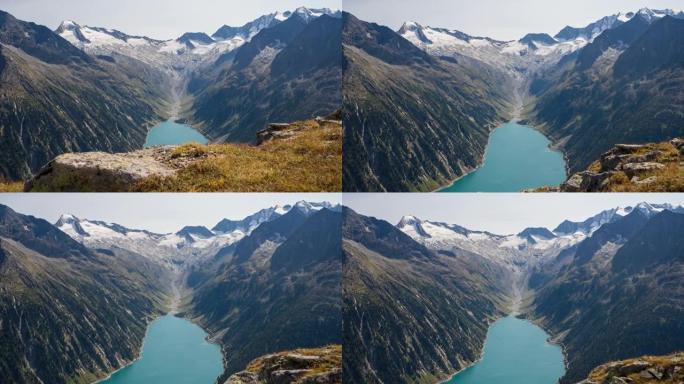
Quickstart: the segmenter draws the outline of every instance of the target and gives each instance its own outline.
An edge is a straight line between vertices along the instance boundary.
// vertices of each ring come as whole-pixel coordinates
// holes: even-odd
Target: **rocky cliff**
[[[342,384],[342,345],[335,345],[330,347],[302,349],[271,354],[253,360],[245,370],[231,375],[224,384]]]
[[[658,383],[667,384],[676,384],[684,382],[684,352],[665,356],[647,356],[639,358],[609,363],[596,368],[589,375],[587,379],[578,384],[654,384]]]
[[[624,217],[602,226],[576,247],[571,257],[571,261],[546,283],[537,288],[527,316],[539,323],[564,345],[567,358],[567,372],[561,383],[574,383],[584,378],[595,366],[611,361],[652,354],[663,355],[684,349],[684,324],[681,320],[684,315],[682,280],[684,276],[684,215],[666,210],[649,214],[636,209]]]
[[[343,97],[344,103],[344,189],[349,192],[362,191],[430,191],[447,184],[478,166],[482,160],[490,129],[507,118],[509,96],[504,89],[508,80],[491,67],[466,58],[447,60],[429,55],[389,28],[362,21],[349,14],[345,14],[342,40],[345,64]]]
[[[162,282],[168,271],[141,256],[123,252],[101,252],[88,249],[46,221],[19,214],[0,204],[0,330],[0,376],[3,382],[37,384],[90,383],[129,363],[138,357],[148,323],[156,316],[162,313],[168,287]]]
[[[619,144],[604,154],[586,170],[573,175],[558,188],[548,188],[542,189],[565,192],[684,192],[684,139],[678,138],[667,142],[632,145],[628,144]]]
[[[507,303],[507,280],[502,269],[471,253],[456,249],[451,252],[437,253],[426,248],[387,222],[359,215],[348,208],[345,212],[343,225],[344,277],[343,283],[344,317],[343,333],[344,341],[343,371],[345,383],[434,383],[466,367],[479,359],[489,324],[504,314],[504,308]]]
[[[570,172],[575,173],[587,168],[595,160],[618,143],[642,143],[666,141],[684,134],[684,70],[680,53],[684,50],[684,20],[668,16],[652,21],[637,15],[629,21],[605,32],[573,56],[568,56],[559,72],[550,81],[552,85],[538,95],[531,114],[532,119],[560,148],[567,155]]]
[[[342,343],[341,336],[342,319],[341,296],[342,264],[340,231],[341,213],[324,208],[317,211],[294,207],[286,214],[261,225],[238,243],[220,250],[214,258],[190,271],[188,281],[194,292],[187,315],[197,320],[221,346],[225,359],[225,371],[222,380],[243,369],[251,360],[270,353],[298,348],[314,348]]]

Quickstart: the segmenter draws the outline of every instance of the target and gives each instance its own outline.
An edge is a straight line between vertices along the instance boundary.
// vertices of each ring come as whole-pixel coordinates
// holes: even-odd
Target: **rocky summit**
[[[651,191],[674,192],[681,191],[684,186],[684,139],[678,138],[668,142],[633,145],[629,144],[618,144],[604,154],[586,170],[573,175],[557,189],[562,192],[636,192]]]
[[[634,384],[667,383],[680,383],[684,382],[684,352],[666,356],[650,356],[622,361],[614,362],[600,366],[592,371],[587,379],[578,384],[620,384],[629,383]]]
[[[335,384],[342,383],[342,371],[341,367],[342,351],[341,345],[334,345],[329,347],[296,350],[271,354],[253,360],[245,370],[234,374],[223,384]]]

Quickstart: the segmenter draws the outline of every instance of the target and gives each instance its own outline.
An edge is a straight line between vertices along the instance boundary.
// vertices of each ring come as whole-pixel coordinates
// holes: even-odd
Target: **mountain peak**
[[[518,234],[519,237],[528,239],[533,240],[532,235],[546,240],[555,238],[558,236],[549,230],[549,229],[541,227],[535,228],[527,228]]]
[[[423,27],[422,25],[414,21],[408,21],[404,22],[400,29],[398,31],[399,34],[403,34],[410,31],[414,31],[422,29]]]
[[[177,41],[182,43],[189,44],[193,42],[198,42],[204,44],[211,44],[215,42],[212,38],[205,33],[201,32],[187,32],[177,39]]]
[[[657,19],[662,18],[666,16],[671,16],[680,15],[683,13],[681,12],[678,13],[671,9],[653,9],[645,7],[638,10],[636,14],[640,16],[650,23]]]
[[[177,235],[186,237],[191,239],[191,236],[194,235],[203,238],[210,238],[216,235],[207,228],[203,226],[187,226],[182,229],[175,234]]]
[[[532,45],[535,43],[541,43],[547,45],[552,45],[557,43],[558,41],[552,37],[548,34],[544,33],[529,33],[518,41],[524,44]]]
[[[70,214],[62,214],[57,221],[55,225],[56,226],[58,227],[66,224],[70,224],[80,222],[80,219],[74,215]]]
[[[309,202],[305,201],[299,201],[293,206],[301,212],[308,216],[312,214],[325,208],[326,209],[334,211],[340,211],[340,206],[335,204],[335,206],[328,202],[316,203]]]
[[[333,16],[337,16],[341,13],[339,11],[328,8],[309,8],[302,6],[293,11],[293,15],[297,15],[306,21],[307,23],[313,19],[317,18],[324,15]]]
[[[71,31],[80,28],[81,26],[77,23],[71,20],[65,20],[60,23],[60,24],[56,31],[58,33],[60,33],[66,31]]]
[[[408,215],[407,216],[403,216],[397,225],[397,227],[401,227],[418,224],[422,223],[422,220],[414,216]]]

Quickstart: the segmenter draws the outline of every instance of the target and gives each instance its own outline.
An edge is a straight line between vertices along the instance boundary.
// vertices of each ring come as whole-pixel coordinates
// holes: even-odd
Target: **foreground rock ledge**
[[[321,348],[305,349],[271,354],[258,358],[251,362],[246,370],[232,375],[224,384],[342,384],[342,378],[341,360],[342,352],[341,345]]]
[[[129,190],[132,185],[145,178],[152,176],[166,177],[173,176],[183,165],[183,161],[173,161],[172,154],[177,146],[164,146],[124,153],[114,154],[100,152],[70,153],[59,156],[49,163],[31,180],[25,185],[25,191],[69,191],[76,190],[98,192],[121,192]],[[184,162],[196,161],[199,159],[192,159]]]
[[[291,123],[271,124],[256,134],[256,146],[229,143],[204,146],[191,144],[175,146],[163,146],[116,154],[100,152],[71,153],[60,155],[45,166],[23,187],[26,192],[122,192],[148,190],[150,180],[171,180],[177,176],[186,182],[181,186],[161,184],[160,191],[206,191],[240,191],[242,187],[255,191],[286,190],[304,188],[318,191],[341,190],[341,165],[342,123],[338,112],[327,117]],[[235,181],[236,185],[212,188],[206,184],[225,185],[219,183],[226,180]],[[212,166],[217,169],[212,175]],[[275,178],[268,174],[276,174]]]
[[[603,154],[599,160],[594,163],[586,170],[572,175],[559,187],[546,187],[534,191],[543,192],[644,192],[648,191],[671,192],[684,192],[684,139],[676,138],[664,143],[632,144],[618,144],[609,151]]]
[[[666,356],[649,356],[606,364],[594,369],[590,374],[588,379],[581,382],[578,384],[625,384],[678,383],[684,383],[684,352]]]

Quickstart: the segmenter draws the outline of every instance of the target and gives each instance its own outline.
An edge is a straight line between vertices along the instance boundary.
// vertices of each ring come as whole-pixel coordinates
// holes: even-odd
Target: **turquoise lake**
[[[564,361],[561,347],[547,343],[548,335],[540,328],[530,322],[512,317],[507,317],[496,322],[490,327],[484,349],[484,353],[481,361],[460,373],[446,383],[451,384],[555,384],[565,374]]]
[[[456,181],[453,185],[443,189],[439,192],[517,192],[528,189],[544,186],[557,186],[566,180],[566,167],[564,158],[561,152],[550,149],[550,142],[544,135],[530,127],[518,124],[512,121],[494,130],[490,136],[488,145],[486,149],[484,162],[480,168]]]
[[[205,340],[207,334],[198,326],[186,320],[168,314],[150,324],[144,341],[142,355],[140,359],[115,373],[108,379],[101,382],[108,384],[212,384],[223,371],[222,355],[219,346]]]
[[[144,147],[146,148],[155,146],[172,145],[177,145],[189,143],[193,143],[205,144],[210,141],[198,131],[187,125],[177,123],[170,120],[159,124],[149,130]]]

